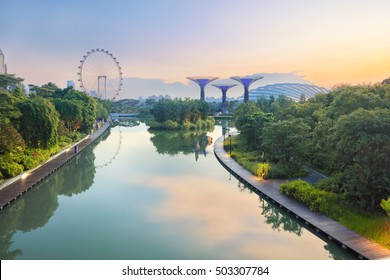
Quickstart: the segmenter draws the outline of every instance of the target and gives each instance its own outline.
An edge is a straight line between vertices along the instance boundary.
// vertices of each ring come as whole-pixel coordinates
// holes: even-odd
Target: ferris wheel
[[[116,58],[109,51],[102,49],[93,49],[87,53],[80,62],[78,77],[79,75],[80,88],[88,95],[102,99],[112,100],[118,97],[122,86],[122,81],[123,81],[121,68]]]

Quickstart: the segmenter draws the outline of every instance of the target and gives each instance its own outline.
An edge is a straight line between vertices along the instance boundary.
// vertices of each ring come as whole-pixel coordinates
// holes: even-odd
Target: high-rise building
[[[0,74],[5,74],[7,73],[7,69],[6,68],[4,54],[0,48]]]
[[[67,83],[67,87],[73,87],[71,88],[75,89],[75,82],[71,80],[68,80]]]

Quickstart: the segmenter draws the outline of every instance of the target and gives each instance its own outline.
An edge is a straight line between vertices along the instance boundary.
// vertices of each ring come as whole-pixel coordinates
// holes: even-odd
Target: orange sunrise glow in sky
[[[127,78],[141,79],[149,90],[143,94],[170,94],[164,87],[175,82],[187,86],[192,84],[184,77],[200,75],[218,76],[224,79],[237,75],[247,75],[262,73],[291,75],[291,78],[329,88],[342,83],[360,84],[380,82],[390,76],[390,1],[384,0],[363,1],[359,0],[322,1],[286,0],[267,1],[263,0],[224,1],[220,0],[160,0],[104,1],[96,0],[74,1],[48,1],[2,0],[0,8],[0,47],[4,53],[9,72],[24,78],[25,82],[39,85],[54,81],[59,87],[65,87],[67,79],[77,81],[77,69],[80,60],[87,51],[96,48],[103,48],[113,52],[122,66],[124,81],[123,97],[136,97],[142,94],[125,83]],[[272,79],[257,81],[256,86],[273,83]]]

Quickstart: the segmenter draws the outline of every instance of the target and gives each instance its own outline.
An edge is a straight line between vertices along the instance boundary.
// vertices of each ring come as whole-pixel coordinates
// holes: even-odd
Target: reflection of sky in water
[[[50,211],[42,214],[45,220],[41,221],[37,229],[20,231],[23,227],[16,223],[13,227],[12,245],[8,244],[10,251],[20,249],[23,253],[17,257],[28,259],[213,259],[328,259],[331,253],[323,247],[327,244],[288,218],[284,221],[280,218],[284,216],[278,210],[271,207],[264,216],[262,206],[268,203],[260,201],[257,194],[252,193],[247,189],[238,187],[238,182],[233,176],[230,181],[229,173],[219,164],[214,155],[212,144],[206,148],[206,157],[201,154],[196,162],[194,154],[185,154],[179,152],[174,155],[156,154],[158,142],[153,143],[149,140],[154,135],[146,131],[143,123],[139,127],[122,127],[122,142],[118,156],[106,167],[96,169],[94,177],[88,178],[87,174],[94,174],[92,169],[78,177],[78,170],[86,170],[92,166],[81,155],[78,162],[70,161],[68,169],[63,168],[43,184],[40,188],[24,198],[23,203],[31,204],[30,208],[39,210],[42,206],[42,200],[38,196],[51,190],[52,195],[44,198],[54,207]],[[119,136],[119,128],[115,127],[106,139],[84,156],[98,165],[105,161],[115,151]],[[342,250],[332,246],[332,253],[337,254],[337,258],[348,258]],[[215,131],[207,134],[215,139],[221,135],[221,128],[217,127]],[[289,222],[301,236],[283,229]],[[20,222],[25,213],[12,216]],[[22,208],[22,200],[14,205]],[[282,221],[278,229],[271,228]],[[78,186],[66,185],[70,181]],[[180,138],[176,137],[176,142],[180,142]]]

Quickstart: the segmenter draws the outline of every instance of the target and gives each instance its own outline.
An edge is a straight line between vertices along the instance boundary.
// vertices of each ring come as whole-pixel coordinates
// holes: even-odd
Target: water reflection
[[[119,122],[110,132],[106,133],[100,141],[80,154],[78,160],[74,160],[50,177],[39,187],[6,209],[0,216],[0,259],[25,258],[40,259],[301,259],[352,258],[340,248],[325,238],[320,239],[309,233],[310,229],[280,208],[255,193],[255,190],[241,183],[233,177],[228,181],[229,175],[212,155],[195,164],[193,159],[199,142],[199,151],[204,149],[206,154],[213,150],[207,142],[203,142],[205,136],[220,137],[222,127],[211,133],[203,132],[148,132],[143,125],[131,128],[123,128]],[[115,152],[121,126],[123,137],[121,153],[112,164],[102,169],[97,169],[98,164],[103,162]],[[138,124],[135,119],[124,126],[132,126]]]
[[[339,245],[327,240],[326,236],[318,235],[313,228],[311,228],[308,226],[305,227],[301,221],[291,216],[286,210],[275,205],[274,203],[270,202],[264,197],[258,191],[253,189],[253,187],[238,181],[238,187],[241,191],[248,190],[257,193],[259,197],[259,206],[261,210],[261,214],[265,219],[265,223],[271,226],[272,229],[278,232],[287,232],[292,233],[299,237],[302,236],[305,229],[325,241],[324,249],[329,252],[329,258],[336,260],[344,260],[351,259],[351,256],[346,254],[345,250],[340,247]]]
[[[264,216],[266,224],[271,225],[271,228],[279,232],[281,231],[288,232],[292,233],[298,236],[302,236],[302,226],[298,223],[296,219],[293,218],[284,211],[282,213],[282,209],[267,201],[263,196],[259,194],[259,200],[261,212],[261,215]],[[241,191],[248,190],[253,193],[253,187],[247,185],[238,181],[238,187]]]
[[[98,143],[108,137],[108,133],[106,133],[103,138],[90,146],[70,162],[43,182],[41,185],[19,199],[1,213],[0,224],[0,259],[15,259],[19,255],[23,255],[22,250],[18,249],[10,250],[12,243],[13,236],[19,231],[23,233],[33,231],[46,225],[57,209],[59,205],[58,196],[63,195],[69,197],[80,194],[88,190],[93,185],[95,174],[95,168],[94,164],[95,156],[93,150]]]
[[[194,153],[196,162],[200,155],[207,156],[206,148],[213,143],[212,137],[207,135],[208,130],[184,131],[169,131],[155,130],[149,129],[149,132],[153,135],[150,139],[159,154],[176,155],[182,153],[185,155]]]

